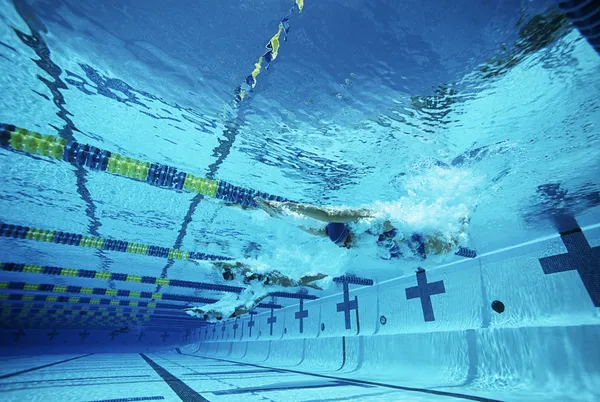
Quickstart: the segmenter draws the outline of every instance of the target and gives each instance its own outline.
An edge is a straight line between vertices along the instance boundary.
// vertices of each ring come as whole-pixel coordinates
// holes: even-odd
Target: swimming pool
[[[204,2],[0,0],[0,59],[2,98],[0,148],[0,264],[2,359],[0,390],[3,400],[127,401],[142,400],[455,400],[597,400],[599,386],[600,158],[600,59],[595,36],[597,1],[541,1],[473,2],[357,1],[310,2],[279,0],[245,3]],[[295,280],[306,274],[324,273],[319,289],[293,287],[256,289],[267,296],[249,314],[213,323],[186,314],[183,309],[235,298],[247,288],[240,280],[226,281],[214,264],[239,260],[261,274],[276,270]],[[326,206],[369,209],[375,216],[352,225],[358,246],[347,250],[297,228],[320,229],[324,225],[291,212],[276,220],[255,206],[254,196]],[[380,234],[387,219],[404,235],[459,237],[462,252],[421,258],[405,250],[403,258],[389,260],[366,230]]]

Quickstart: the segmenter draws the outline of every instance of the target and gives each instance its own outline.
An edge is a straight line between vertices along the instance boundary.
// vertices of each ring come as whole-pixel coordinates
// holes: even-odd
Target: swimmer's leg
[[[458,250],[454,253],[455,255],[467,258],[473,258],[477,257],[477,253],[475,250],[462,246],[458,246]],[[467,229],[470,222],[470,218],[469,216],[465,216],[458,222],[460,222],[462,226],[459,235],[461,235],[466,232]]]
[[[230,317],[231,318],[238,317],[242,315],[246,314],[259,304],[260,302],[269,296],[270,295],[264,295],[253,300],[249,307],[248,305],[240,306],[236,307],[235,311],[234,312]]]
[[[459,245],[460,243],[460,237],[466,230],[470,221],[470,217],[465,217],[460,220],[462,227],[458,234],[453,235],[449,237],[445,235],[441,232],[437,232],[432,235],[425,237],[425,247],[426,255],[441,255],[448,254],[456,250],[455,255],[470,258],[475,258],[477,255],[476,251]]]
[[[273,271],[269,276],[270,284],[285,287],[293,287],[304,286],[313,288],[319,290],[323,290],[318,286],[310,282],[318,281],[327,277],[327,275],[321,274],[304,276],[298,281],[292,279],[282,274],[278,271]]]
[[[441,232],[437,232],[432,235],[425,236],[424,242],[425,248],[425,253],[427,256],[448,254],[456,249],[459,243],[458,236],[453,236],[449,238]]]

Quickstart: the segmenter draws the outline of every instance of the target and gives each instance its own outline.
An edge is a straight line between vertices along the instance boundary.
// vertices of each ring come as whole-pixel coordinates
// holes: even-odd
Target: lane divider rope
[[[45,295],[20,293],[0,293],[0,300],[9,301],[20,301],[33,302],[56,303],[79,304],[102,305],[133,307],[157,308],[164,309],[174,309],[185,308],[185,306],[165,303],[157,303],[138,301],[132,301],[116,299],[106,299],[86,297],[49,296]]]
[[[45,317],[54,318],[62,316],[91,317],[138,317],[146,319],[151,319],[158,318],[171,321],[199,321],[183,313],[179,316],[172,315],[168,316],[161,315],[153,309],[114,309],[96,306],[96,308],[88,310],[68,309],[63,308],[64,306],[58,305],[57,307],[41,305],[42,306],[26,306],[3,306],[0,310],[0,316],[4,318],[7,317],[21,317],[25,316],[32,317]]]
[[[0,223],[0,236],[3,237],[21,239],[82,247],[93,248],[142,255],[180,260],[212,260],[219,261],[232,260],[232,258],[218,255],[187,251],[144,244],[129,242],[121,240],[107,239],[98,237],[88,236],[60,231],[55,231],[29,227]]]
[[[87,319],[77,319],[74,317],[67,319],[52,319],[41,317],[30,318],[26,317],[18,317],[4,320],[0,323],[0,327],[12,329],[23,326],[32,327],[38,327],[59,325],[63,329],[69,329],[63,326],[74,324],[78,325],[77,329],[81,329],[80,325],[100,325],[104,326],[111,325],[142,325],[149,322],[149,321],[137,318],[123,317],[91,317]]]
[[[257,83],[257,78],[261,71],[264,63],[265,65],[265,72],[269,70],[270,65],[277,57],[279,53],[279,49],[281,44],[280,40],[283,33],[283,40],[287,41],[288,34],[290,29],[290,19],[294,12],[302,13],[304,6],[304,0],[295,0],[294,4],[290,9],[285,17],[279,21],[278,31],[274,34],[265,47],[267,50],[258,60],[255,64],[254,69],[250,75],[246,77],[245,82],[235,90],[235,102],[238,103],[245,99],[246,94],[254,89]]]
[[[43,284],[20,282],[12,282],[0,281],[0,289],[19,290],[38,292],[65,293],[110,296],[114,296],[136,298],[160,300],[177,301],[204,303],[206,299],[201,297],[180,295],[163,293],[143,292],[120,289],[92,288],[78,286],[47,284]]]
[[[200,290],[234,293],[242,293],[244,287],[199,282],[134,275],[122,273],[113,273],[69,268],[0,262],[0,271],[9,272],[40,274],[59,276],[118,281],[132,283],[179,287]],[[55,289],[49,291],[67,291],[66,289],[76,290],[82,289],[74,293],[143,298],[182,301],[206,302],[212,300],[193,296],[194,300],[188,299],[192,296],[124,290],[89,288],[84,288],[75,286],[55,285],[43,285]],[[315,300],[317,297],[304,292],[297,293],[279,292],[273,292],[268,295],[277,297],[299,299]],[[28,287],[38,287],[42,285],[32,284],[26,284],[22,282],[12,282],[13,289],[23,290],[42,290],[40,289],[31,289]],[[0,289],[7,286],[7,282],[0,282]],[[24,286],[19,289],[18,286]]]
[[[166,165],[141,161],[134,158],[124,156],[74,141],[68,142],[62,138],[50,135],[45,135],[7,124],[0,123],[0,146],[6,149],[50,158],[63,161],[92,170],[106,172],[138,181],[142,181],[154,186],[193,193],[201,194],[207,197],[217,198],[227,202],[249,207],[257,207],[254,198],[259,197],[270,200],[281,201],[291,201],[286,198],[247,188],[236,186],[221,180],[214,180],[196,176]]]
[[[61,316],[76,316],[83,317],[87,316],[102,317],[136,317],[150,319],[151,315],[150,313],[134,312],[126,312],[98,311],[80,311],[56,309],[2,309],[0,315],[3,318],[7,317],[26,316],[33,318],[34,317],[43,317],[48,315]]]

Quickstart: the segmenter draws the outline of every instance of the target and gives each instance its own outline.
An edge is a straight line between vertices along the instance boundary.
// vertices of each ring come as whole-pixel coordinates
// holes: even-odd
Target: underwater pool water
[[[600,58],[594,40],[598,1],[577,1],[433,2],[425,7],[416,1],[309,1],[211,2],[0,0],[0,83],[2,90],[0,153],[0,299],[2,303],[2,369],[0,387],[3,400],[224,400],[228,399],[313,400],[593,400],[598,398],[599,369],[600,245]],[[325,224],[290,212],[276,220],[254,205],[254,195],[335,208],[366,208],[373,216],[351,224],[357,248],[338,248],[325,236],[314,236],[296,226],[319,230]],[[400,241],[404,256],[391,259],[375,241],[388,220],[407,240],[414,234],[459,240],[452,251],[424,259]],[[308,287],[272,287],[225,280],[213,262],[239,261],[261,275],[276,270],[293,280],[322,272],[321,290]],[[182,309],[220,303],[232,308],[257,295],[267,296],[251,313],[216,323],[190,316]]]

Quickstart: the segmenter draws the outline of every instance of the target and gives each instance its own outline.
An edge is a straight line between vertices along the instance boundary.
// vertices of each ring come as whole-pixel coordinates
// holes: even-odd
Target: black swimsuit
[[[385,249],[389,254],[389,258],[381,257],[386,260],[399,259],[405,257],[394,238],[398,232],[395,228],[391,230],[380,234],[377,241],[378,246]],[[421,234],[414,232],[409,239],[403,239],[403,241],[413,252],[420,260],[425,260],[426,258],[424,239]]]

